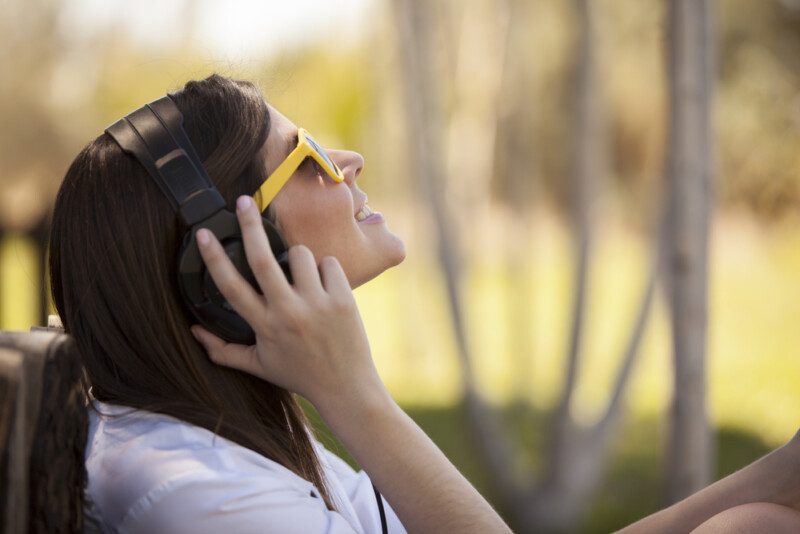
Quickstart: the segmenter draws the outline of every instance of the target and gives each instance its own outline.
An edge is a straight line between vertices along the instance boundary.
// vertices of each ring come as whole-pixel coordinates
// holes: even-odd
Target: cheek
[[[287,196],[286,201],[278,206],[277,213],[280,228],[284,237],[289,245],[303,244],[309,247],[318,260],[327,255],[340,256],[344,251],[340,249],[346,241],[346,236],[353,226],[352,201],[345,190],[344,193],[322,190]]]

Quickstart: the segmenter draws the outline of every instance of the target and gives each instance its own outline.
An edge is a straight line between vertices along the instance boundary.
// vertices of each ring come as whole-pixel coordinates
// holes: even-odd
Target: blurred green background
[[[23,331],[41,320],[42,274],[32,231],[46,216],[67,166],[80,148],[112,121],[144,103],[212,72],[258,81],[268,101],[327,145],[361,151],[367,162],[359,184],[408,248],[406,262],[355,291],[380,372],[391,392],[492,502],[491,475],[478,459],[466,427],[458,359],[432,225],[409,161],[408,123],[401,94],[403,51],[392,4],[379,0],[295,3],[198,1],[162,2],[3,0],[0,22],[0,222],[0,328]],[[576,26],[571,3],[559,0],[519,0],[512,2],[434,0],[432,26],[442,60],[437,82],[442,89],[447,199],[460,229],[466,330],[480,393],[501,412],[530,469],[541,465],[545,416],[560,391],[570,323],[574,260],[567,205],[572,133],[570,93]],[[708,396],[718,451],[716,476],[726,474],[790,439],[800,423],[800,4],[789,0],[719,0],[715,4],[717,58],[714,106],[714,205],[709,262]],[[571,412],[577,421],[591,423],[605,405],[649,269],[656,215],[662,200],[666,123],[665,3],[656,0],[598,0],[592,4],[596,18],[597,89],[605,116],[603,142],[607,162],[591,206],[595,239],[591,260],[583,364]],[[589,533],[612,530],[658,509],[667,406],[672,392],[671,345],[666,307],[659,293],[626,397],[625,412],[605,481],[581,529]],[[509,38],[508,9],[513,9],[514,34]]]

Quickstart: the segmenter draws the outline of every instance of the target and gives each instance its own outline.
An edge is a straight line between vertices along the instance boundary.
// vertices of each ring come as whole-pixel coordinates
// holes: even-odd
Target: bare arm
[[[259,295],[235,269],[215,238],[203,245],[198,232],[201,254],[219,289],[233,307],[255,330],[257,343],[251,346],[228,344],[196,325],[192,330],[216,363],[240,369],[304,396],[313,404],[337,436],[368,473],[410,532],[511,532],[500,517],[425,434],[391,399],[375,369],[366,335],[347,279],[338,262],[332,257],[323,258],[318,267],[310,250],[302,246],[293,247],[288,251],[294,284],[289,284],[273,256],[263,229],[260,216],[251,199],[246,208],[237,210],[249,263],[263,293]]]
[[[355,401],[348,409],[345,405],[321,407],[320,413],[348,450],[370,476],[410,532],[511,532],[490,506],[418,426],[387,394],[369,403]]]
[[[622,530],[624,534],[689,532],[711,517],[727,509],[747,503],[761,502],[777,504],[800,511],[800,431],[788,443],[738,471],[663,510],[644,518]]]

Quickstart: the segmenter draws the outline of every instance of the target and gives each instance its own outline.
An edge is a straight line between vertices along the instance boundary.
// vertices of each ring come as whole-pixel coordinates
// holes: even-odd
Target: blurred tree
[[[656,239],[652,266],[618,371],[608,403],[595,423],[587,427],[579,425],[574,419],[571,410],[583,353],[582,343],[587,304],[587,292],[594,224],[592,214],[593,199],[603,187],[601,180],[605,176],[607,150],[603,142],[606,130],[601,86],[597,80],[598,55],[596,21],[592,4],[587,0],[575,0],[578,39],[573,79],[573,154],[571,180],[571,209],[575,239],[575,271],[572,319],[562,391],[550,416],[550,442],[541,477],[526,489],[531,501],[519,510],[525,530],[573,531],[580,523],[604,475],[612,441],[621,415],[623,394],[628,384],[652,306],[662,240]]]
[[[713,168],[712,153],[711,116],[714,74],[712,0],[671,0],[669,8],[669,64],[670,126],[666,172],[670,187],[670,212],[668,265],[667,276],[672,326],[674,385],[670,417],[671,423],[666,465],[667,497],[670,502],[676,502],[711,482],[712,456],[712,439],[708,416],[706,393],[706,360],[708,240]]]
[[[655,274],[648,282],[640,309],[607,410],[592,428],[580,428],[571,417],[570,411],[579,365],[589,263],[591,226],[591,201],[604,168],[603,122],[595,76],[594,24],[589,0],[575,0],[580,29],[574,85],[575,154],[572,172],[573,211],[575,223],[577,263],[573,320],[563,393],[552,414],[551,446],[547,452],[544,472],[538,477],[521,469],[521,453],[514,448],[496,416],[483,399],[475,383],[472,360],[462,310],[459,229],[468,225],[458,225],[443,194],[448,175],[440,164],[443,148],[439,141],[445,128],[443,101],[446,91],[437,84],[438,60],[454,55],[440,48],[441,55],[433,53],[433,26],[437,20],[431,3],[413,0],[396,0],[394,4],[401,44],[409,139],[422,191],[436,223],[439,262],[444,272],[450,311],[462,376],[464,400],[471,429],[489,471],[503,510],[514,528],[520,531],[571,531],[579,524],[600,481],[622,404],[620,400],[629,378],[652,302]],[[502,117],[499,106],[492,106],[493,115],[477,122],[493,132]],[[462,196],[461,209],[472,214],[481,212],[480,201],[470,202]],[[518,17],[499,18],[509,36],[514,34]],[[460,185],[467,169],[451,165],[449,176]],[[519,5],[492,3],[496,11],[512,13]],[[527,180],[527,172],[508,177],[509,185]],[[486,76],[505,77],[505,71],[489,67]],[[497,25],[497,18],[484,17],[481,25]],[[498,166],[494,163],[477,167],[482,173]],[[461,152],[449,153],[457,162],[466,158]],[[463,145],[452,141],[451,151]],[[473,35],[472,28],[462,30],[465,35]],[[477,179],[467,182],[480,188]],[[505,150],[503,156],[517,157]],[[521,131],[525,127],[515,126],[514,130]],[[498,94],[496,88],[486,94]]]
[[[57,184],[67,149],[64,142],[65,134],[71,132],[69,121],[56,118],[54,100],[53,85],[60,59],[59,51],[64,43],[57,28],[62,5],[57,1],[36,0],[30,3],[8,2],[3,5],[3,15],[0,19],[0,33],[3,37],[3,45],[0,49],[0,68],[6,75],[0,77],[0,122],[5,126],[0,133],[0,225],[20,230],[33,227],[46,212],[53,184]]]
[[[528,509],[528,527],[538,526],[550,531],[572,531],[577,527],[602,479],[623,406],[621,401],[629,381],[652,305],[661,240],[655,243],[655,258],[640,303],[608,402],[600,417],[589,427],[581,427],[572,416],[573,399],[584,351],[583,344],[591,253],[595,228],[593,213],[594,198],[604,187],[603,180],[607,167],[606,127],[601,85],[598,81],[598,55],[596,20],[592,3],[587,0],[574,0],[577,19],[577,36],[576,59],[573,75],[573,153],[571,177],[571,208],[575,251],[574,294],[564,380],[561,393],[550,416],[550,440],[544,471],[541,478],[531,491],[534,501]]]
[[[531,29],[529,25],[531,4],[528,0],[509,0],[497,8],[504,15],[505,45],[502,54],[497,54],[502,60],[502,67],[497,76],[500,82],[493,118],[494,142],[492,167],[486,175],[491,181],[491,191],[487,191],[487,197],[495,198],[493,218],[497,218],[499,207],[506,213],[500,225],[505,238],[497,243],[497,254],[501,259],[505,272],[503,277],[510,347],[508,353],[520,377],[528,377],[532,374],[531,355],[534,349],[531,337],[527,334],[534,319],[528,297],[531,293],[532,279],[528,262],[530,251],[527,247],[520,247],[519,243],[531,243],[533,208],[540,193],[535,171],[540,155],[535,138],[534,123],[543,106],[537,106],[534,70],[530,67],[536,59],[530,44]],[[524,383],[520,380],[515,394],[519,401],[525,398]],[[481,219],[489,220],[491,216],[487,215]]]
[[[0,226],[8,231],[23,234],[36,243],[38,267],[44,266],[48,229],[48,208],[54,196],[55,188],[63,171],[62,165],[68,150],[64,141],[72,130],[72,123],[55,114],[57,97],[53,90],[53,83],[58,71],[63,43],[58,27],[62,6],[59,2],[37,0],[29,3],[10,2],[3,4],[3,15],[0,19],[0,33],[3,37],[3,45],[0,49],[0,68],[6,75],[0,78],[0,122],[5,126],[0,132]],[[45,324],[48,303],[47,292],[42,279],[38,277],[33,283],[31,294],[39,303],[39,324]],[[10,318],[3,318],[5,324]]]
[[[449,204],[444,201],[445,170],[441,165],[444,148],[440,142],[444,130],[441,86],[437,86],[437,55],[432,53],[435,16],[432,10],[432,3],[421,0],[394,0],[402,60],[405,106],[408,112],[407,131],[411,153],[423,198],[434,217],[439,261],[445,277],[450,316],[455,337],[464,393],[464,399],[474,435],[496,480],[495,486],[507,502],[514,502],[515,472],[508,463],[514,458],[505,436],[480,396],[472,368],[472,358],[465,326],[461,289],[462,275],[457,231]]]

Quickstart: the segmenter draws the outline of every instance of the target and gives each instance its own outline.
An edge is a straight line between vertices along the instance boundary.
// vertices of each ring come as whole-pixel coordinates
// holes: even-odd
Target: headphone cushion
[[[247,260],[238,220],[234,214],[227,210],[220,210],[211,217],[194,225],[184,237],[178,263],[179,283],[186,306],[197,321],[214,334],[230,342],[249,344],[255,343],[255,334],[245,320],[235,312],[216,286],[200,255],[195,236],[197,229],[206,228],[213,232],[222,245],[228,257],[236,268],[257,292],[261,292]],[[273,252],[287,277],[291,281],[287,257],[287,245],[274,225],[267,218],[261,218]]]

